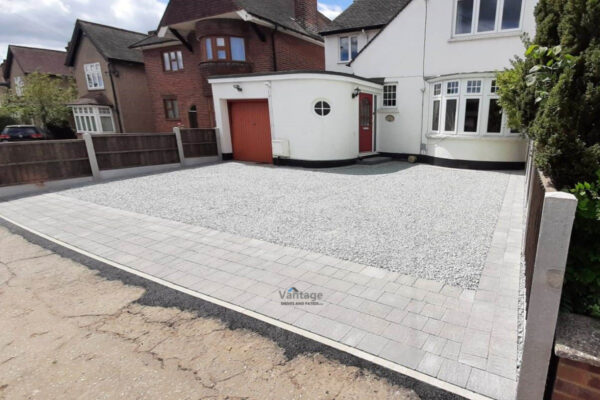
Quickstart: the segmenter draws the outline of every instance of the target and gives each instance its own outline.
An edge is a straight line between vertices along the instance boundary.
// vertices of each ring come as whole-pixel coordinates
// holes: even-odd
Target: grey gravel
[[[508,173],[453,169],[395,162],[372,166],[359,165],[325,170],[296,169],[231,162],[221,164],[82,187],[66,191],[62,194],[103,205],[197,225],[321,253],[335,257],[471,289],[477,288],[509,179]]]

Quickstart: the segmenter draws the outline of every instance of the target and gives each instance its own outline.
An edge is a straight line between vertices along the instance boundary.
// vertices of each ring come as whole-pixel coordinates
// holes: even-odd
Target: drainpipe
[[[425,129],[424,120],[425,95],[426,89],[425,79],[426,57],[426,46],[427,34],[428,12],[428,0],[425,0],[425,8],[424,31],[423,50],[422,71],[423,87],[421,90],[422,96],[421,119],[421,123],[420,148],[420,154],[426,155],[427,151],[427,145],[424,139],[424,127]]]
[[[119,132],[123,133],[123,124],[120,111],[115,85],[113,78],[113,74],[118,77],[118,72],[115,67],[113,63],[109,62],[108,65],[108,72],[111,84],[112,92],[114,100],[115,106],[115,112],[117,115],[117,122],[119,126]]]
[[[273,66],[273,71],[277,71],[278,70],[277,59],[276,49],[275,40],[275,35],[278,30],[279,26],[280,25],[275,24],[275,27],[272,32],[271,36],[272,46]]]

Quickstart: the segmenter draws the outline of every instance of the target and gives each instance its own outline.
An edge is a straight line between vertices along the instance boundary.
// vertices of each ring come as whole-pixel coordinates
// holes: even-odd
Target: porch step
[[[362,165],[376,165],[392,161],[393,159],[392,157],[376,156],[374,157],[370,157],[359,160],[358,163]]]

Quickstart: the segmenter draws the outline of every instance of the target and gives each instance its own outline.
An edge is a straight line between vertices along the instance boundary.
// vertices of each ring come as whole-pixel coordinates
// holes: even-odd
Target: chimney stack
[[[296,21],[302,25],[303,27],[314,31],[318,31],[318,21],[317,0],[294,0],[295,12],[295,17]]]

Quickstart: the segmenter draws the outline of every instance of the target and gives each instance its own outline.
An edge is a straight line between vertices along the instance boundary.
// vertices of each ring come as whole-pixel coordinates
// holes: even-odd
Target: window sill
[[[453,36],[448,40],[449,43],[458,42],[478,40],[493,39],[500,38],[519,37],[523,34],[522,30],[514,30],[512,31],[485,33],[469,34]]]
[[[505,135],[494,135],[486,134],[482,135],[476,134],[471,135],[467,134],[449,134],[429,133],[425,136],[430,139],[448,140],[472,140],[495,141],[501,140],[504,141],[520,141],[525,139],[522,136],[517,134]]]
[[[91,91],[103,91],[105,90],[104,86],[103,88],[89,88],[86,90]]]

